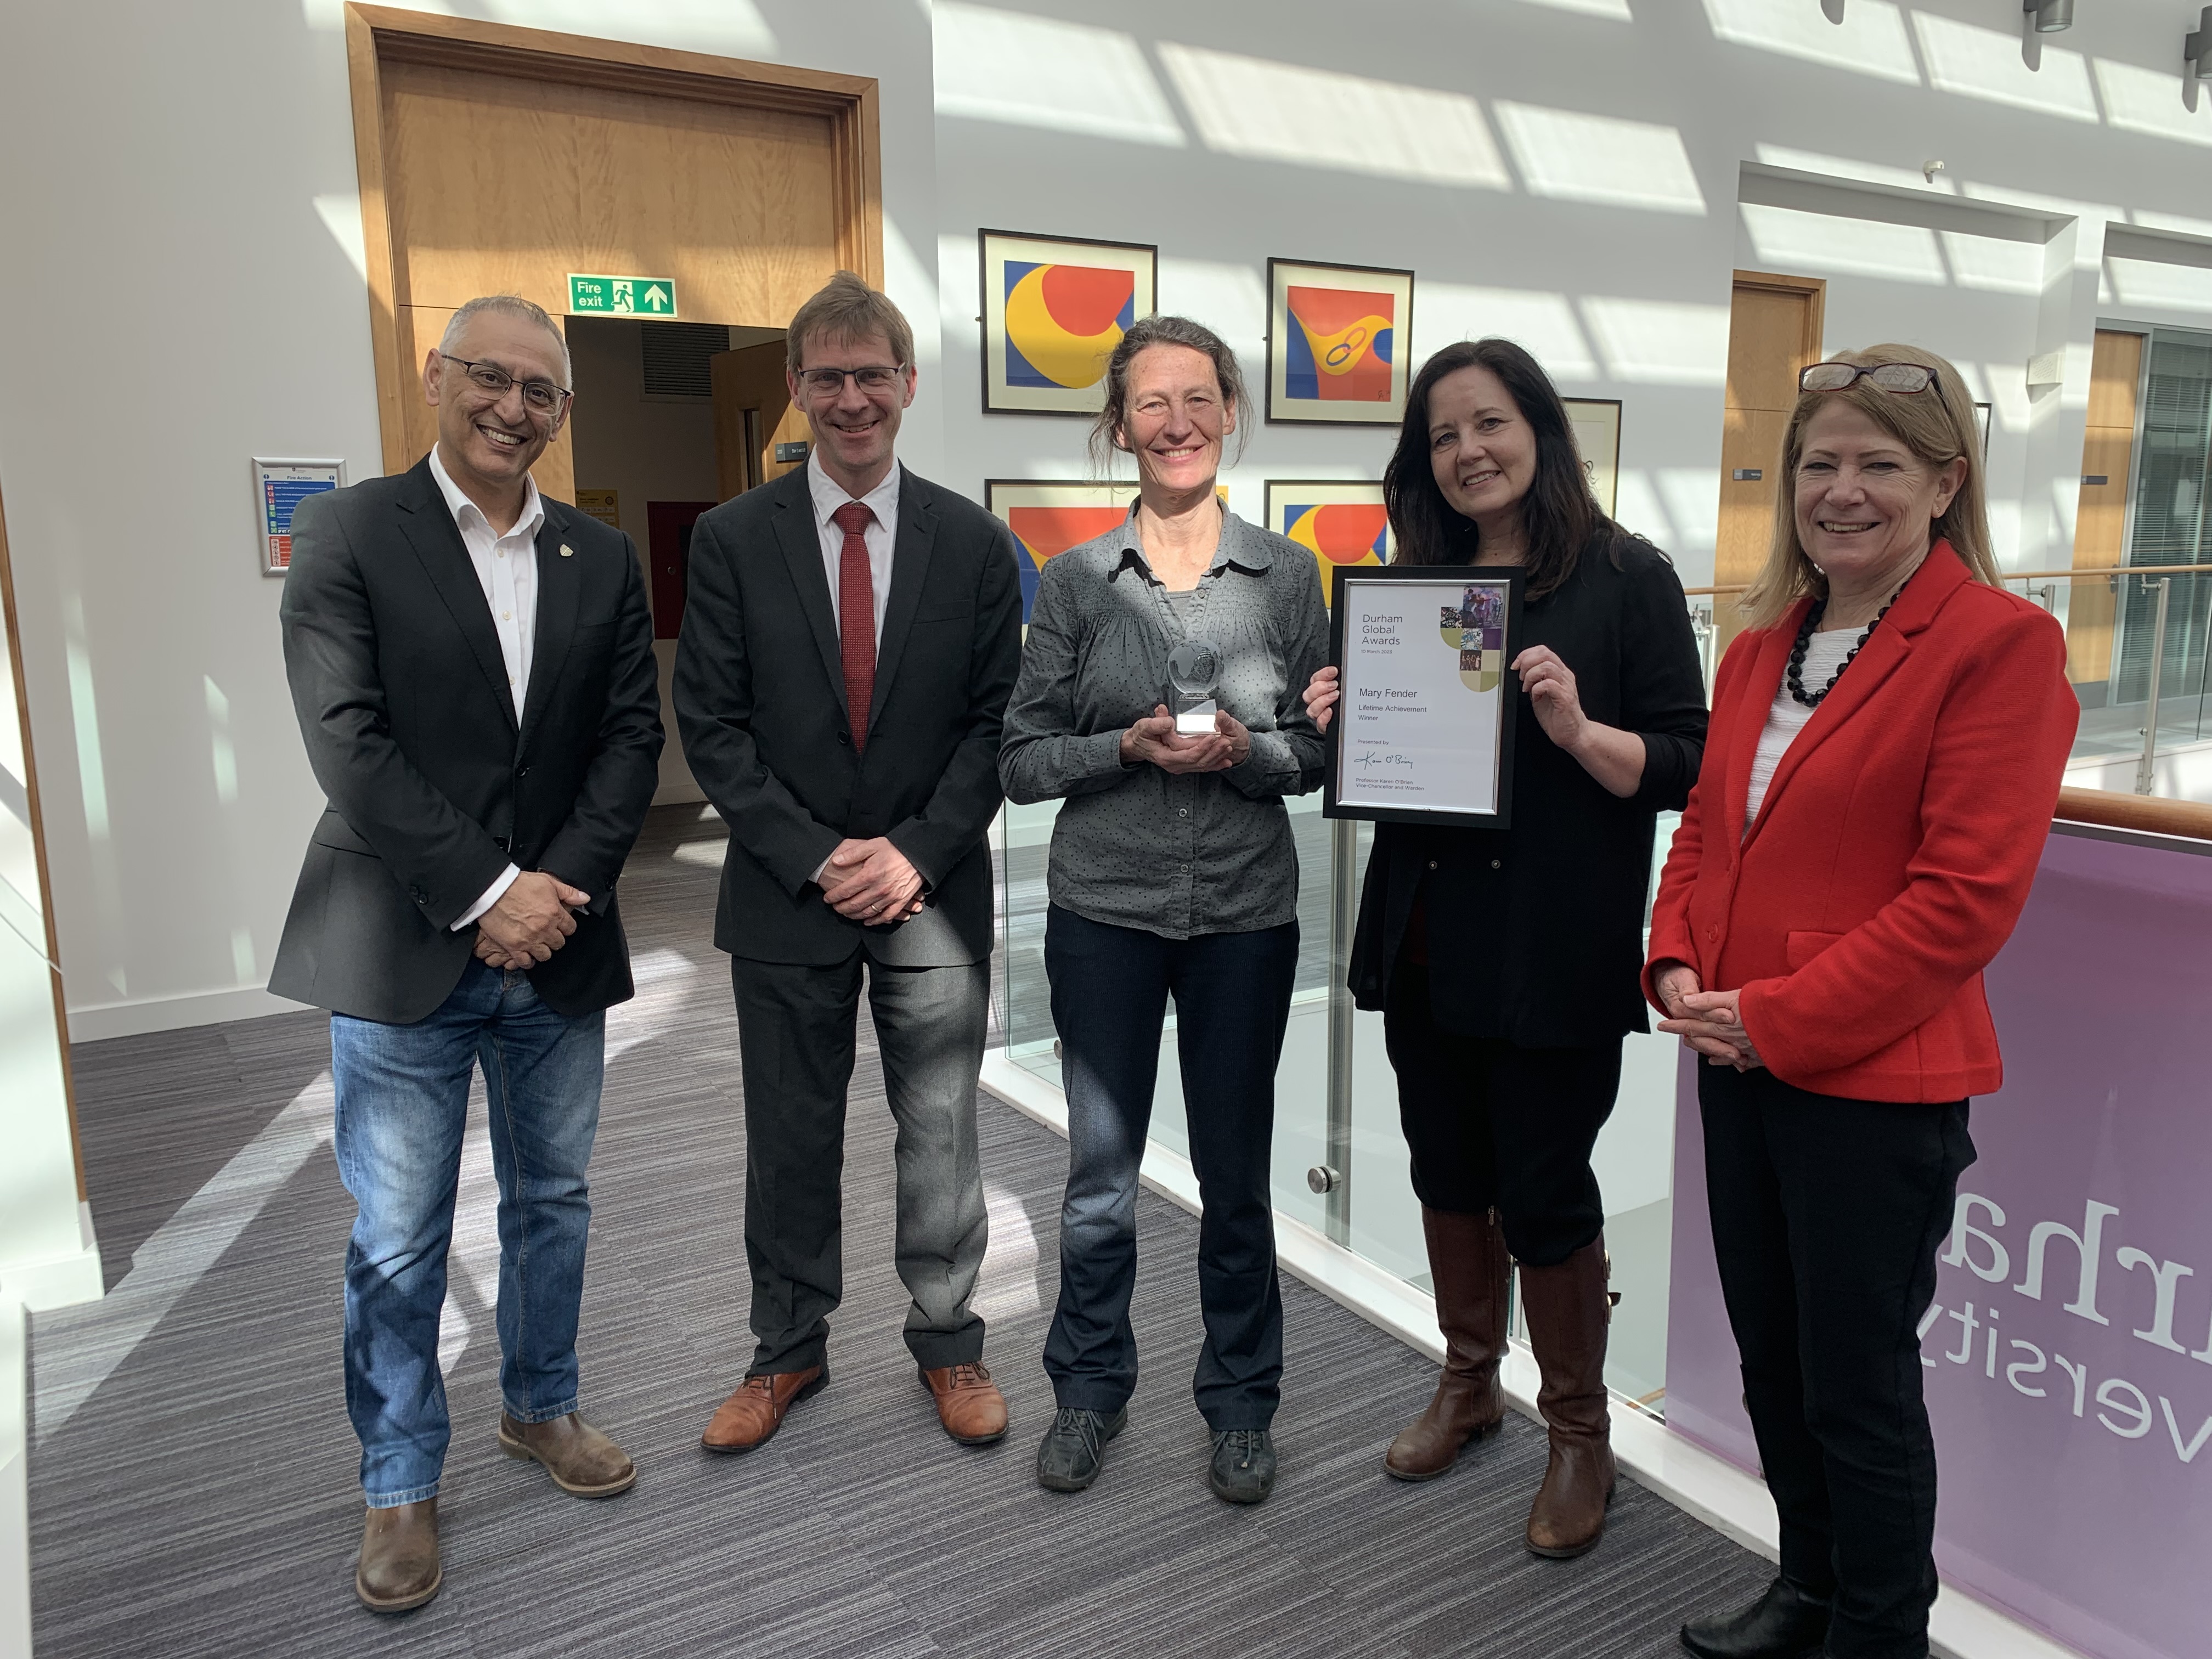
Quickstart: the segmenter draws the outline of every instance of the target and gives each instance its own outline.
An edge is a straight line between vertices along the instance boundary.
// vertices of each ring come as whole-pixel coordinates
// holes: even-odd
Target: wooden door
[[[777,339],[717,355],[709,360],[714,397],[718,490],[725,500],[779,477],[804,462],[775,459],[777,446],[806,440],[810,431],[803,413],[790,403],[786,376],[787,344]]]
[[[517,293],[563,316],[570,272],[672,277],[681,319],[777,329],[840,266],[881,283],[881,236],[873,81],[386,9],[348,6],[349,48],[387,471],[411,465],[435,436],[417,384],[423,356],[458,306],[478,294]],[[539,488],[563,501],[574,494],[573,452],[564,432],[538,465]]]
[[[1817,279],[1740,270],[1735,273],[1732,299],[1714,584],[1722,586],[1749,583],[1765,565],[1771,546],[1777,502],[1782,486],[1780,456],[1784,434],[1798,395],[1797,375],[1820,356],[1825,283]],[[1743,625],[1735,595],[1716,595],[1717,648],[1723,650]]]
[[[2100,329],[2094,335],[2091,383],[2072,565],[2075,570],[2112,568],[2125,563],[2125,530],[2144,343],[2143,335]],[[2106,683],[2111,676],[2116,595],[2107,581],[2076,580],[2070,584],[2067,625],[2069,680],[2078,684]]]

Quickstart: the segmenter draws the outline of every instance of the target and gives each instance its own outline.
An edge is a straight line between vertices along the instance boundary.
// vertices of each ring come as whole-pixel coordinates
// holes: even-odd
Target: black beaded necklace
[[[1827,681],[1819,690],[1808,693],[1802,683],[1802,672],[1810,638],[1825,615],[1827,597],[1822,596],[1810,607],[1797,632],[1786,670],[1786,683],[1792,697],[1803,707],[1816,708],[1834,687],[1901,592],[1901,585],[1871,620]]]

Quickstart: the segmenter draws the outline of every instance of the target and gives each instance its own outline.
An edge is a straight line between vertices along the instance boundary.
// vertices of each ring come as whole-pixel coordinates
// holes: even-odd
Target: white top
[[[818,451],[811,449],[807,464],[808,480],[835,622],[841,630],[840,572],[845,533],[830,515],[850,501],[859,500],[873,512],[873,520],[861,532],[868,554],[873,601],[872,630],[878,647],[891,576],[899,497],[900,468],[895,459],[884,479],[866,495],[855,498],[829,477],[818,459]]]
[[[487,602],[499,642],[518,724],[521,720],[528,688],[534,643],[538,583],[535,538],[544,520],[544,506],[532,478],[526,475],[522,513],[507,533],[495,535],[483,511],[459,489],[444,467],[436,445],[429,454],[430,471],[456,523]],[[511,862],[471,908],[451,926],[457,932],[471,925],[501,896],[520,873]]]
[[[1761,807],[1766,792],[1786,750],[1815,712],[1791,696],[1786,672],[1770,709],[1753,757],[1747,790],[1744,823],[1747,836]],[[1800,680],[1809,693],[1825,686],[1860,638],[1857,631],[1839,629],[1817,632],[1809,637]]]

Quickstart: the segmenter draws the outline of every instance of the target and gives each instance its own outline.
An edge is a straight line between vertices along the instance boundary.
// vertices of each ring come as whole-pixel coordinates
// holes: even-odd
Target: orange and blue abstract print
[[[1285,360],[1285,393],[1293,399],[1389,403],[1392,398],[1395,300],[1390,294],[1291,285],[1285,295],[1291,323]]]
[[[1127,506],[1010,506],[1005,515],[1023,554],[1018,572],[1021,582],[1023,620],[1027,623],[1033,606],[1042,566],[1049,558],[1115,529],[1128,516]]]
[[[1135,273],[1131,270],[1059,264],[1034,264],[1009,259],[1005,262],[1005,380],[1009,386],[1038,389],[1080,389],[1097,384],[1109,356],[1134,319]]]
[[[1334,566],[1379,565],[1385,561],[1389,532],[1387,509],[1381,502],[1310,504],[1294,501],[1279,505],[1279,529],[1286,538],[1313,552],[1321,573],[1324,598],[1334,591],[1329,572]]]

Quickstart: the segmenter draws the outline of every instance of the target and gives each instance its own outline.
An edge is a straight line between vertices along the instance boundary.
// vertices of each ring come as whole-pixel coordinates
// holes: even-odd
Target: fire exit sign
[[[568,313],[581,315],[635,315],[672,319],[678,315],[675,284],[671,278],[649,276],[580,274],[568,274]]]

